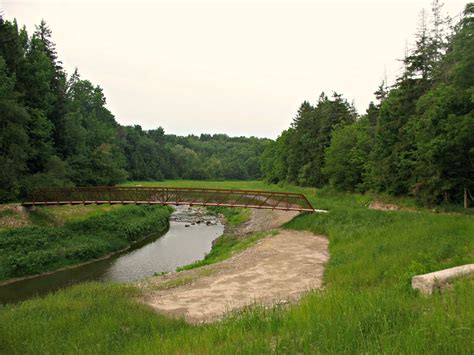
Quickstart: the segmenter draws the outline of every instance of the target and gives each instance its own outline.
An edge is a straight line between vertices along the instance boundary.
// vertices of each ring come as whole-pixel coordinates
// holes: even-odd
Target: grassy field
[[[44,227],[51,226],[61,226],[68,222],[83,220],[89,218],[98,216],[116,209],[124,207],[120,205],[111,205],[105,204],[103,205],[73,205],[53,206],[37,207],[32,211],[28,213],[31,225]]]
[[[29,226],[49,227],[56,226],[61,226],[70,221],[76,221],[99,215],[121,207],[120,205],[79,205],[47,206],[37,207],[31,211],[19,211],[11,205],[0,205],[0,230],[10,229]]]
[[[325,274],[326,288],[322,291],[310,293],[300,302],[287,308],[267,309],[251,308],[220,323],[200,326],[193,326],[158,315],[136,301],[140,291],[130,286],[97,284],[80,285],[48,296],[0,309],[0,353],[223,353],[378,353],[472,354],[474,350],[474,280],[463,280],[455,283],[453,288],[425,298],[410,288],[410,280],[413,275],[474,262],[474,217],[461,214],[438,214],[428,210],[383,212],[366,208],[375,197],[285,186],[268,186],[259,182],[209,182],[165,181],[149,185],[189,186],[258,189],[304,192],[315,207],[329,210],[328,214],[302,214],[284,227],[327,235],[330,241],[331,258]],[[218,259],[229,251],[216,249],[214,257]]]
[[[154,182],[146,181],[125,182],[122,186],[154,186],[177,187],[212,188],[235,189],[265,190],[300,193],[304,193],[311,197],[317,197],[312,200],[314,208],[324,209],[320,203],[325,204],[325,199],[319,197],[327,196],[332,198],[345,197],[340,201],[345,201],[344,198],[348,196],[357,199],[360,204],[368,206],[372,201],[380,201],[386,203],[395,204],[403,208],[408,210],[429,211],[435,213],[458,213],[466,215],[474,215],[474,208],[465,209],[460,205],[454,205],[450,204],[427,208],[427,207],[417,205],[415,199],[407,196],[394,196],[386,194],[377,194],[371,193],[363,195],[359,194],[352,194],[334,191],[331,189],[319,189],[317,193],[315,188],[302,188],[287,184],[269,185],[260,181],[207,181],[185,180],[167,180]]]
[[[91,260],[122,249],[152,233],[160,233],[168,228],[169,208],[160,206],[125,206],[105,213],[105,209],[89,211],[86,218],[82,213],[61,215],[61,224],[57,225],[50,220],[57,221],[50,209],[38,209],[37,219],[32,226],[0,231],[0,280],[37,274],[53,270]],[[77,210],[81,211],[82,205]]]

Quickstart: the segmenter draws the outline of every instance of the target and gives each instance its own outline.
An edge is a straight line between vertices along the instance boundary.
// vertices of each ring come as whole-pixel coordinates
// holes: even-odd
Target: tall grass
[[[370,210],[366,207],[371,197],[297,188],[289,186],[285,190],[304,192],[316,207],[328,209],[328,214],[303,214],[287,224],[286,228],[309,231],[329,236],[331,257],[325,273],[325,290],[310,293],[293,306],[271,309],[252,307],[219,323],[200,326],[194,326],[160,316],[133,300],[140,295],[138,290],[124,286],[91,284],[78,286],[41,299],[37,299],[0,309],[0,352],[9,353],[196,353],[358,353],[377,354],[381,353],[472,354],[474,350],[473,334],[474,320],[474,283],[473,279],[456,282],[452,288],[425,298],[410,288],[410,277],[415,274],[437,270],[474,261],[474,218],[462,215],[441,215],[422,210],[415,212],[394,211],[390,212]],[[274,189],[278,187],[253,182],[231,183],[220,184],[214,183],[216,187]]]
[[[182,323],[152,314],[147,307],[134,301],[138,291],[131,286],[112,284],[87,283],[69,288],[43,298],[26,301],[17,306],[0,310],[0,348],[2,354],[42,354],[46,353],[63,354],[75,353],[80,354],[99,354],[114,353],[119,350],[123,351],[131,345],[147,341],[154,335],[159,334],[165,335],[181,329]]]

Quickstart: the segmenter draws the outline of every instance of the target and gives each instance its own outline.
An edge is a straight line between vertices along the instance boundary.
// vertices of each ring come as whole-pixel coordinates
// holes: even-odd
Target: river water
[[[38,295],[43,295],[62,288],[86,281],[115,282],[133,282],[151,276],[155,273],[174,271],[177,267],[186,265],[203,258],[211,249],[213,240],[223,234],[224,226],[217,222],[210,225],[203,223],[194,223],[186,220],[186,211],[182,208],[176,212],[180,213],[180,218],[172,218],[169,229],[163,236],[152,236],[132,246],[129,250],[106,259],[93,262],[79,267],[68,269],[51,274],[12,283],[0,287],[0,304],[16,302]],[[200,216],[196,214],[196,210],[189,208],[192,220],[199,220]]]

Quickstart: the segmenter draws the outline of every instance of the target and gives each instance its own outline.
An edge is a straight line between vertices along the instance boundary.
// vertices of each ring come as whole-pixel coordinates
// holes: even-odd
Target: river
[[[221,235],[224,230],[224,226],[212,217],[202,215],[202,210],[180,206],[171,217],[169,230],[162,236],[152,236],[134,245],[126,251],[115,255],[109,258],[97,261],[74,268],[64,270],[53,273],[0,286],[0,304],[11,303],[27,299],[37,295],[44,295],[53,291],[79,283],[89,281],[112,282],[133,282],[151,276],[155,273],[174,271],[177,267],[186,265],[203,258],[212,249],[212,241]],[[209,226],[205,222],[199,224],[203,218],[208,221]]]

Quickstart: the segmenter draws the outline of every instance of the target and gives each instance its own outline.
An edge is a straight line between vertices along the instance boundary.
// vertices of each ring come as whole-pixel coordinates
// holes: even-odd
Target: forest
[[[364,115],[358,115],[352,105],[336,92],[330,97],[322,93],[314,105],[306,101],[302,103],[289,129],[281,133],[277,140],[268,145],[262,157],[262,176],[267,182],[274,183],[285,181],[299,185],[321,187],[328,184],[340,190],[363,192],[369,191],[386,193],[394,195],[412,195],[422,204],[461,203],[466,198],[473,199],[474,177],[474,3],[467,4],[463,14],[456,24],[442,13],[442,5],[436,0],[430,13],[422,12],[413,48],[409,49],[402,61],[404,70],[391,87],[384,81],[375,92],[376,102],[371,102]]]
[[[474,4],[468,4],[462,16],[454,22],[442,13],[442,6],[435,0],[431,12],[422,12],[413,48],[408,48],[402,61],[404,69],[391,86],[384,80],[375,92],[376,102],[372,102],[362,116],[340,93],[321,94],[314,104],[303,101],[290,127],[274,141],[263,138],[230,137],[224,134],[178,136],[165,133],[162,127],[146,131],[139,126],[121,126],[107,108],[103,89],[80,77],[78,70],[68,76],[58,57],[50,28],[43,20],[31,36],[14,21],[0,20],[0,202],[15,201],[27,195],[32,189],[44,186],[72,186],[113,185],[126,180],[198,179],[263,179],[270,183],[290,183],[302,186],[322,187],[328,185],[343,191],[372,192],[414,196],[421,204],[460,203],[468,197],[473,198],[474,182],[474,45],[472,38],[474,31]]]
[[[24,27],[20,28],[16,20],[10,21],[0,17],[0,202],[15,201],[27,195],[34,188],[49,186],[73,186],[112,185],[127,180],[198,179],[260,179],[260,157],[270,140],[251,137],[230,137],[224,134],[205,134],[183,137],[165,134],[163,129],[144,130],[139,126],[121,126],[106,106],[106,99],[101,88],[80,77],[78,70],[68,76],[58,56],[52,37],[52,32],[44,20],[40,23],[33,34],[29,35]]]

